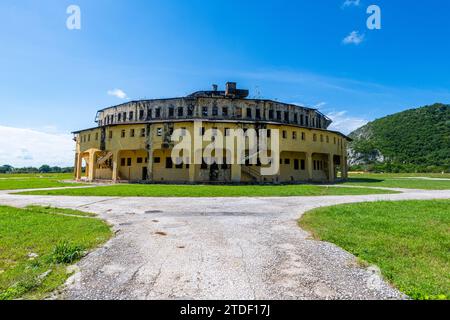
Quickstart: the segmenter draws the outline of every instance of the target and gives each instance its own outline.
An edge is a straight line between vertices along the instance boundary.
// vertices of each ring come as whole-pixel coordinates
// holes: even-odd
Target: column
[[[306,153],[306,168],[308,180],[311,181],[313,180],[313,166],[312,153]]]
[[[236,183],[240,183],[241,181],[241,175],[242,171],[241,166],[240,164],[232,164],[231,167],[231,178],[232,182]]]
[[[112,174],[112,180],[115,184],[117,182],[118,178],[118,172],[119,164],[120,158],[119,160],[120,153],[119,151],[115,151],[114,153],[113,151],[112,161],[113,159]]]
[[[94,151],[90,151],[89,154],[89,159],[88,176],[88,180],[91,182],[95,180],[95,167],[96,169],[95,156],[96,152]]]
[[[335,180],[334,160],[334,154],[330,153],[329,155],[328,153],[328,174],[329,182],[333,183]]]
[[[81,153],[79,153],[76,155],[76,159],[75,176],[76,180],[81,180],[82,168],[82,158]]]

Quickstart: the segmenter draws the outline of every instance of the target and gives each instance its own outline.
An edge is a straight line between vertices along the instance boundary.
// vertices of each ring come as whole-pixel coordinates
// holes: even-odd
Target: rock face
[[[353,141],[349,146],[349,163],[353,166],[365,166],[388,165],[400,170],[413,171],[450,171],[450,105],[435,104],[430,106],[405,111],[376,120],[362,127],[350,134]]]
[[[366,125],[353,132],[350,136],[353,140],[348,149],[348,156],[350,166],[356,166],[365,165],[373,163],[382,163],[385,161],[385,157],[372,141],[373,139],[373,131],[370,125]]]

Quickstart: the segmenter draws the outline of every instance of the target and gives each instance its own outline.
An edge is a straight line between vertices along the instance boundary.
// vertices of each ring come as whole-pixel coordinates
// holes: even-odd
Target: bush
[[[84,253],[84,248],[78,245],[72,244],[66,241],[64,241],[57,244],[54,249],[51,255],[51,261],[60,264],[70,264],[79,259],[83,257]]]

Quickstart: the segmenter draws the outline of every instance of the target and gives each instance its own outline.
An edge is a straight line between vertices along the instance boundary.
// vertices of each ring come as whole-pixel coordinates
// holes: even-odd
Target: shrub
[[[84,248],[78,245],[72,244],[66,241],[62,241],[56,245],[51,255],[51,260],[56,263],[61,264],[69,264],[83,257],[84,253]]]

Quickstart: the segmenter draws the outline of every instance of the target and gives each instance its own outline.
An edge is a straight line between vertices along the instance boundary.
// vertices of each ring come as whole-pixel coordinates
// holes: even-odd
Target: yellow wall
[[[210,170],[201,170],[199,165],[189,168],[184,164],[182,169],[175,168],[175,163],[172,169],[166,169],[166,158],[171,156],[171,146],[164,145],[167,127],[172,126],[174,130],[184,128],[194,135],[194,122],[180,122],[169,124],[165,123],[151,124],[150,137],[147,136],[147,124],[128,124],[106,127],[105,149],[103,153],[112,152],[117,165],[117,179],[122,180],[140,181],[143,177],[143,168],[150,166],[148,173],[152,172],[154,182],[188,182],[193,180],[197,182],[205,182],[209,181]],[[280,129],[280,157],[282,161],[279,177],[266,177],[266,181],[291,182],[308,181],[308,168],[294,170],[295,159],[304,160],[307,166],[307,156],[312,157],[312,161],[323,161],[323,169],[313,170],[312,181],[327,181],[330,175],[328,167],[329,155],[336,155],[341,157],[341,167],[343,167],[346,156],[347,141],[342,135],[332,132],[315,129],[298,127],[286,125],[268,124],[266,129]],[[97,152],[101,156],[101,128],[97,128],[77,133],[77,154],[89,152]],[[233,129],[242,128],[254,128],[254,124],[250,123],[224,122],[202,122],[205,130],[216,128],[224,134],[225,128]],[[109,180],[113,178],[113,168],[101,168],[96,165],[95,178]],[[231,180],[231,170],[221,171],[220,180],[227,182]],[[154,151],[152,157],[148,160],[151,164],[145,163],[145,158],[150,158],[146,149],[150,145]],[[241,177],[241,181],[252,181],[252,177],[244,172]],[[155,157],[160,157],[160,163],[152,163]],[[161,137],[157,135],[159,127],[162,131]],[[137,163],[137,158],[143,158],[142,163]],[[146,136],[141,136],[141,130],[145,130]],[[129,157],[131,161],[131,166],[127,166]],[[209,145],[211,142],[204,142],[204,146]],[[282,138],[284,130],[287,138]],[[121,162],[123,157],[125,161],[125,166]],[[285,159],[289,159],[290,163],[286,164]],[[134,129],[134,138],[130,133]],[[295,140],[293,135],[294,131],[296,135]],[[124,130],[125,136],[121,136]]]

